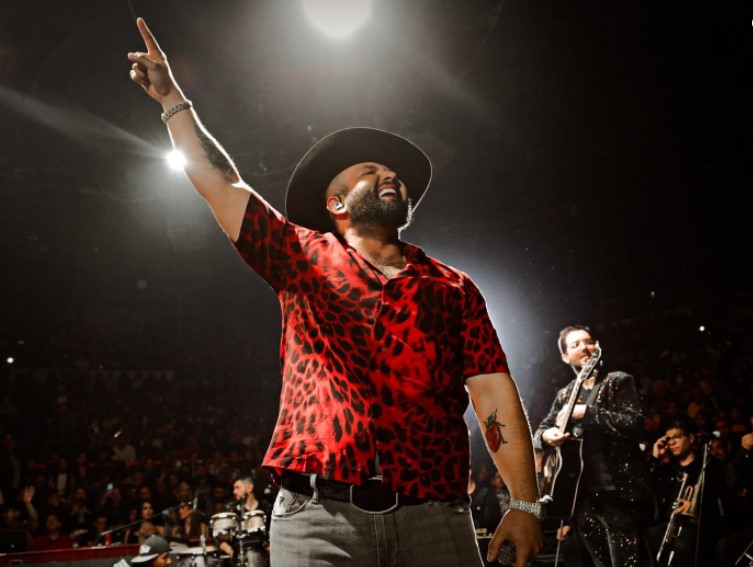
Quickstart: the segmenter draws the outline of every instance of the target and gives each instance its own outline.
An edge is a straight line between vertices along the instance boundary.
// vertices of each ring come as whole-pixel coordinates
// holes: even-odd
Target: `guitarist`
[[[649,564],[641,527],[650,516],[652,506],[644,462],[639,445],[642,437],[643,421],[639,397],[632,376],[618,371],[607,373],[601,366],[602,361],[595,365],[588,363],[600,350],[587,326],[568,326],[559,333],[558,344],[562,360],[578,374],[583,367],[595,366],[588,376],[580,376],[558,392],[550,411],[534,434],[534,444],[538,450],[560,448],[557,452],[564,459],[552,482],[550,510],[558,511],[559,519],[570,522],[576,527],[575,531],[596,566],[632,567]],[[579,383],[578,392],[573,394],[575,384]],[[564,451],[574,445],[576,451]]]

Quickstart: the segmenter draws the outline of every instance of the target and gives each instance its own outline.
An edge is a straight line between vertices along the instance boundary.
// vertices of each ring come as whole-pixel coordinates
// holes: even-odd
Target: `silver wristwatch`
[[[511,498],[509,502],[509,508],[529,513],[533,515],[540,520],[544,519],[546,511],[545,505],[541,500],[534,502],[529,502]]]

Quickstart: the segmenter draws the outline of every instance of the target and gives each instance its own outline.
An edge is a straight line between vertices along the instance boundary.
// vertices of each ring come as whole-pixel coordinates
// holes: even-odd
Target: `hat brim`
[[[337,131],[323,138],[311,147],[299,162],[290,179],[286,194],[286,216],[293,223],[322,232],[331,231],[334,227],[330,215],[326,208],[325,192],[331,181],[342,171],[355,164],[367,162],[375,162],[386,166],[393,170],[405,185],[414,208],[418,206],[430,183],[432,171],[430,160],[424,152],[409,140],[395,134],[374,128],[355,127]]]
[[[155,554],[145,555],[143,556],[139,555],[132,558],[130,562],[133,564],[134,563],[144,563],[152,560],[158,557],[161,553],[153,553]]]

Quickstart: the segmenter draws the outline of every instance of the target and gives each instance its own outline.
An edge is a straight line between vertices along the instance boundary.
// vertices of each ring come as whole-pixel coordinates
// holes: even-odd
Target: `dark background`
[[[636,346],[609,340],[611,329],[637,318],[682,312],[687,315],[678,333],[721,332],[728,312],[749,309],[751,266],[747,194],[751,189],[753,10],[750,2],[435,1],[374,1],[371,19],[351,38],[335,43],[309,25],[298,1],[132,1],[135,14],[145,17],[172,64],[175,75],[210,131],[224,144],[247,181],[279,209],[292,167],[313,141],[342,126],[365,125],[396,131],[419,143],[433,159],[436,176],[404,239],[470,274],[481,287],[525,398],[535,390],[541,363],[557,363],[555,337],[561,326],[578,321],[600,329],[606,353]],[[279,312],[273,292],[241,262],[183,175],[167,169],[162,157],[170,145],[158,105],[129,81],[126,52],[143,48],[129,5],[124,1],[6,1],[0,23],[0,169],[2,245],[2,356],[14,356],[16,367],[171,368],[253,394],[255,384],[278,378]]]

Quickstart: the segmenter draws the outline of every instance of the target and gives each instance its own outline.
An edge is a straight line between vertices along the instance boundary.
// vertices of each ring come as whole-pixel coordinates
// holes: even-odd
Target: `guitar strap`
[[[593,406],[594,403],[599,390],[604,380],[601,380],[592,387],[590,392],[585,402],[585,406]],[[582,429],[579,425],[575,425],[572,430],[575,437],[581,437],[583,433]]]
[[[593,386],[589,395],[585,403],[586,406],[592,406],[594,402],[600,388],[603,382],[603,379]]]

